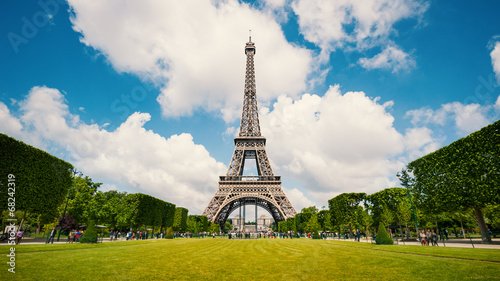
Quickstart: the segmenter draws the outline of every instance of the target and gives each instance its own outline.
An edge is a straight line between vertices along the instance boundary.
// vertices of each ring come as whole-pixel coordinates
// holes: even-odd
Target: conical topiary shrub
[[[80,240],[81,243],[96,243],[97,241],[97,231],[96,229],[93,221],[88,222],[88,226]]]
[[[393,244],[393,240],[390,237],[385,227],[381,222],[376,236],[375,242],[376,240],[376,244],[386,244],[391,245]]]
[[[173,232],[171,227],[168,227],[166,234],[166,239],[173,239]]]

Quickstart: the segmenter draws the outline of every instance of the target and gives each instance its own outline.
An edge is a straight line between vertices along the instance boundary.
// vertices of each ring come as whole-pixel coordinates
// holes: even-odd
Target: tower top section
[[[247,42],[245,47],[246,61],[245,83],[243,107],[239,136],[241,138],[254,138],[256,137],[261,138],[261,134],[259,122],[258,110],[257,105],[256,86],[255,79],[254,56],[256,52],[255,43],[251,42],[251,36],[249,36],[249,42]]]
[[[248,54],[250,51],[254,56],[256,52],[255,43],[254,44],[251,40],[251,30],[248,32],[250,32],[249,37],[249,42],[246,43],[245,52],[245,54],[249,55]]]

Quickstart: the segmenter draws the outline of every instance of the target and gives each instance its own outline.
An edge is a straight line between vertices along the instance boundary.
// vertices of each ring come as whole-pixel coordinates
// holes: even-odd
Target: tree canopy
[[[365,199],[367,193],[343,193],[329,200],[329,208],[331,215],[332,223],[334,227],[340,227],[345,224],[348,224],[350,233],[352,234],[352,224],[356,221],[358,209],[359,204]]]
[[[7,205],[7,197],[15,197],[15,209],[40,214],[50,214],[57,217],[56,211],[58,206],[64,201],[72,182],[72,165],[45,152],[8,136],[0,133],[0,203],[3,209]],[[10,192],[14,196],[8,196]],[[9,190],[9,187],[14,188]]]
[[[450,144],[436,151],[409,163],[408,168],[413,170],[415,178],[414,190],[420,203],[433,209],[450,210],[461,208],[473,208],[476,214],[476,218],[483,237],[483,241],[487,242],[491,241],[484,220],[481,208],[489,203],[500,204],[500,120],[496,122]]]

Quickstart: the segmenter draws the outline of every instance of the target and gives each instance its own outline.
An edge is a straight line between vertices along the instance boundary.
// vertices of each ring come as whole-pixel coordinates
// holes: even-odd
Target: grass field
[[[3,258],[0,268],[0,280],[344,280],[348,279],[365,280],[465,280],[469,279],[490,280],[500,280],[500,250],[409,246],[380,246],[364,243],[302,239],[281,239],[239,240],[215,239],[200,239],[151,240],[143,241],[128,241],[88,245],[84,244],[22,245],[16,246],[16,274],[6,271],[10,267],[5,263],[8,246],[0,246],[0,253]]]

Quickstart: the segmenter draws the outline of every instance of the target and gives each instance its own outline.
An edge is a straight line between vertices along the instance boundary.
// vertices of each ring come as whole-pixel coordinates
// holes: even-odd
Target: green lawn
[[[206,239],[185,239],[112,242],[95,245],[77,244],[45,245],[16,245],[16,274],[9,273],[6,262],[7,246],[0,246],[0,253],[3,257],[0,269],[0,280],[159,280],[163,279],[186,280],[342,280],[350,279],[377,280],[462,280],[471,279],[494,280],[500,279],[500,250],[409,246],[380,246],[362,243],[301,239],[284,239],[234,240],[205,238]]]

